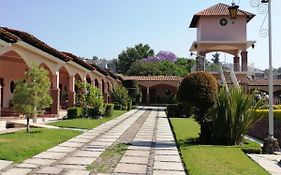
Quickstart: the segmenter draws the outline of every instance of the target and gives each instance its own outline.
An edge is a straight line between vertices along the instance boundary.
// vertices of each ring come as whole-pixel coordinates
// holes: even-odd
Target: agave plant
[[[240,144],[243,137],[249,128],[263,116],[256,113],[256,110],[260,108],[262,104],[262,100],[256,101],[254,94],[249,94],[245,93],[242,89],[238,88],[232,88],[228,90],[223,87],[220,92],[217,98],[217,101],[213,108],[211,118],[213,124],[212,129],[213,129],[212,134],[212,139],[215,144],[231,145],[235,145]]]

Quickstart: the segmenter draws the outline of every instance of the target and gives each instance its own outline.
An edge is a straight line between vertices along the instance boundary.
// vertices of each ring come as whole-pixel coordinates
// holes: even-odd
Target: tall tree
[[[30,128],[29,119],[32,118],[36,118],[38,113],[38,110],[41,110],[50,107],[51,103],[52,103],[52,99],[49,94],[51,85],[48,75],[48,73],[44,68],[40,67],[37,65],[33,64],[33,66],[25,73],[25,77],[24,80],[20,80],[16,82],[16,86],[12,101],[13,107],[14,110],[24,114],[27,120],[27,132],[30,132]]]
[[[150,48],[150,46],[146,44],[137,44],[139,45],[135,45],[135,47],[128,48],[120,54],[119,53],[118,58],[116,62],[115,61],[117,72],[119,73],[126,74],[132,64],[137,60],[139,60],[143,58],[152,57],[155,55],[154,52],[154,50]]]
[[[212,60],[214,64],[219,64],[220,63],[219,58],[220,55],[217,51],[216,53],[211,55],[214,57],[210,60]]]

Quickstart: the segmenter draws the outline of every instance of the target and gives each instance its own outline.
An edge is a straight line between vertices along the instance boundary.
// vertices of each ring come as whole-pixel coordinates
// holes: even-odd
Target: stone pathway
[[[183,175],[185,174],[175,142],[165,113],[162,108],[156,107],[151,110],[147,108],[136,109],[128,112],[117,118],[103,124],[93,129],[50,149],[24,161],[23,163],[16,165],[11,165],[11,162],[7,161],[0,162],[0,174],[5,175],[25,175],[29,174],[42,175],[46,174],[61,175],[87,175],[92,174],[85,168],[95,161],[102,153],[106,149],[119,139],[138,119],[143,114],[148,110],[151,111],[136,135],[115,169],[113,174],[123,175],[128,174],[128,175],[133,174],[141,175],[148,174],[159,174],[163,175],[167,174],[172,175]]]
[[[267,154],[248,154],[249,157],[261,166],[267,171],[271,174],[274,175],[281,175],[281,168],[278,164],[278,163],[281,159],[281,155]]]

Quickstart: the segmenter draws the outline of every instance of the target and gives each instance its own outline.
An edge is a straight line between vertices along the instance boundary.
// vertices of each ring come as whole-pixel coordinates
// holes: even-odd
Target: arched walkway
[[[12,107],[10,102],[14,92],[15,84],[16,81],[24,78],[24,73],[28,70],[28,66],[24,59],[18,54],[13,51],[9,51],[0,56],[0,74],[1,92],[1,97],[0,95],[1,103],[1,108],[8,108]]]

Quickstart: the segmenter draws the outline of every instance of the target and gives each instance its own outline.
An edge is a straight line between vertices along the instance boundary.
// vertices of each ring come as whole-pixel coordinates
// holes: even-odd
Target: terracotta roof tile
[[[145,81],[180,81],[184,78],[177,76],[126,76],[118,75],[121,76],[123,80],[130,80]]]
[[[196,28],[197,26],[198,21],[201,15],[202,16],[214,16],[229,15],[228,7],[230,6],[222,3],[220,3],[199,12],[194,15],[190,24],[190,28]],[[246,16],[247,18],[247,22],[248,22],[256,15],[249,12],[242,10],[238,9],[238,14],[236,15],[242,16]]]
[[[87,63],[80,58],[73,54],[68,52],[61,52],[64,54],[72,58],[73,61],[78,64],[90,70],[94,70],[95,68],[91,65]]]
[[[6,36],[9,36],[13,41],[14,36],[18,37],[17,38],[17,40],[21,40],[37,48],[54,56],[64,61],[68,61],[72,59],[71,58],[55,49],[51,47],[45,43],[38,39],[32,35],[28,33],[21,31],[12,29],[5,27],[0,27],[2,30],[7,31],[5,32],[10,34]],[[14,42],[10,42],[12,43]]]
[[[2,28],[0,26],[0,39],[1,39],[7,42],[12,43],[16,43],[19,39],[20,41],[20,38],[16,36],[9,32],[8,32]]]

